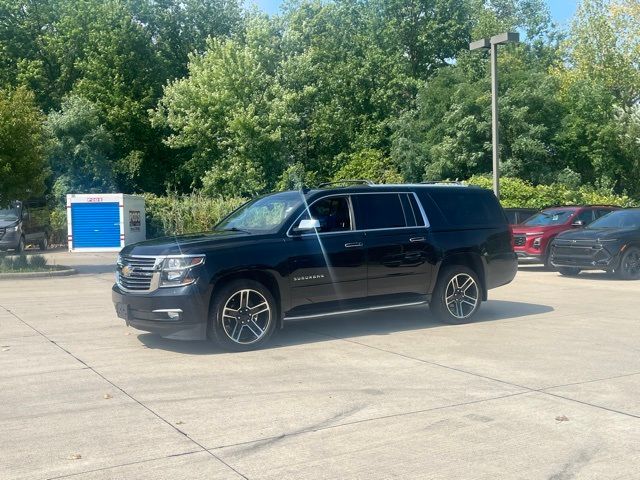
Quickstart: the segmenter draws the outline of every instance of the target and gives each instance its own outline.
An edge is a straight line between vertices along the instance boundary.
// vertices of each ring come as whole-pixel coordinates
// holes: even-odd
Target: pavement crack
[[[345,427],[360,424],[376,421],[418,414],[481,403],[528,394],[532,392],[526,391],[499,396],[440,406],[392,414],[373,417],[330,425],[312,427],[278,435],[257,439],[211,447],[210,450],[217,450],[235,447],[240,447],[257,443],[279,441],[289,437],[298,436],[304,434]],[[323,422],[319,425],[322,425],[327,422]]]
[[[196,450],[194,451],[186,452],[141,460],[115,465],[109,466],[67,474],[62,475],[53,477],[48,477],[47,480],[55,480],[93,473],[123,467],[143,464],[170,458],[192,455],[198,453],[202,453],[202,450]]]
[[[208,449],[200,443],[179,429],[169,421],[163,417],[157,412],[137,399],[131,394],[80,358],[54,340],[50,338],[43,332],[39,330],[12,311],[1,305],[0,307],[16,319],[51,343],[83,365],[123,394],[173,429],[173,430],[182,435],[192,443],[199,447],[201,451],[206,452],[235,473],[242,478],[248,480],[248,477],[243,474]]]
[[[546,387],[537,389],[499,379],[458,368],[423,359],[400,353],[348,339],[308,329],[302,328],[305,331],[316,334],[379,351],[431,365],[473,376],[497,382],[526,390],[526,393],[538,393],[596,408],[634,418],[640,418],[640,416],[630,413],[599,405],[546,391],[546,390],[555,387]],[[622,375],[618,377],[611,377],[611,379],[634,375],[638,373]],[[607,379],[602,379],[598,380],[592,380],[593,382]],[[588,382],[576,382],[579,383],[590,383]]]

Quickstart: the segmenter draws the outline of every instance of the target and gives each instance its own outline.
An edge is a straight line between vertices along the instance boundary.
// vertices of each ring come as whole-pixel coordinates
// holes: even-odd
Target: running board
[[[282,320],[298,320],[315,318],[356,313],[371,311],[391,309],[428,304],[427,300],[415,302],[387,305],[375,306],[363,308],[345,310],[315,314],[286,317]]]

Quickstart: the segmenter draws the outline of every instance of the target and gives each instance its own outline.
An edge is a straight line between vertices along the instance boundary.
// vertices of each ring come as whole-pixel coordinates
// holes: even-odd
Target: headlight
[[[172,287],[189,285],[195,282],[196,278],[192,274],[192,269],[204,263],[205,259],[204,255],[194,255],[192,256],[184,256],[168,257],[163,260],[161,268],[160,287]]]
[[[8,230],[17,232],[20,228],[20,226],[18,225],[14,225],[16,226],[10,227],[9,226]]]

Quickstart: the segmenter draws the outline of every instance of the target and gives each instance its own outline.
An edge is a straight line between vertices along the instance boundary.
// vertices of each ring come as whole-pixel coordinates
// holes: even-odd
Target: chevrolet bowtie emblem
[[[121,270],[121,274],[125,277],[129,277],[133,272],[133,268],[128,265],[124,265]]]

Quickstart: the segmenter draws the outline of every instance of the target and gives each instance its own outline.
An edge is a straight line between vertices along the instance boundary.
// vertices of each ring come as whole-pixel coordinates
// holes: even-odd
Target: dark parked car
[[[0,250],[14,250],[18,253],[22,253],[28,243],[38,245],[41,250],[45,250],[48,246],[48,229],[46,220],[42,219],[37,213],[44,207],[37,202],[26,203],[19,201],[13,201],[10,205],[0,208]],[[31,209],[35,211],[33,215],[30,211]]]
[[[505,208],[505,213],[510,224],[513,225],[517,225],[522,223],[535,214],[539,212],[539,209],[527,208]]]
[[[547,208],[529,218],[522,224],[513,227],[514,241],[514,249],[521,263],[540,263],[549,269],[550,265],[550,248],[551,242],[559,233],[569,230],[586,226],[595,220],[620,207],[588,205],[589,206],[564,206]]]
[[[433,312],[443,319],[459,322],[468,320],[476,313],[488,290],[511,282],[517,272],[517,262],[511,243],[510,229],[503,211],[492,192],[477,187],[410,185],[360,185],[347,187],[282,192],[255,199],[232,213],[208,233],[152,240],[125,247],[118,258],[117,283],[113,286],[112,295],[117,314],[133,327],[175,338],[201,338],[206,335],[226,348],[238,350],[253,348],[263,343],[287,319],[299,319],[429,303]]]
[[[551,263],[564,275],[577,275],[583,270],[603,270],[615,273],[622,279],[640,279],[640,209],[625,209],[612,212],[592,223],[588,227],[578,230],[565,232],[557,236],[552,245],[551,254]]]

